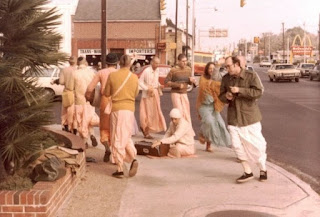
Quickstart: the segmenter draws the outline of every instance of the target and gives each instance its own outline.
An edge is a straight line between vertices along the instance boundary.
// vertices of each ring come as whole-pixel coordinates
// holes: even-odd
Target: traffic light
[[[165,0],[160,0],[160,10],[165,10],[166,8],[166,4]]]
[[[246,5],[246,0],[240,0],[240,7],[244,7],[245,3]]]
[[[254,43],[258,44],[260,41],[259,37],[254,37]]]

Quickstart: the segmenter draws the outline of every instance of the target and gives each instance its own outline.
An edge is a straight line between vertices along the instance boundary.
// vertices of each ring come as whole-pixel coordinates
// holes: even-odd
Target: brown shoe
[[[95,136],[91,135],[90,137],[92,144],[93,147],[96,147],[98,145],[97,138],[96,140]]]
[[[132,163],[130,167],[129,173],[129,177],[132,177],[136,175],[138,168],[138,162],[135,158],[132,162]]]

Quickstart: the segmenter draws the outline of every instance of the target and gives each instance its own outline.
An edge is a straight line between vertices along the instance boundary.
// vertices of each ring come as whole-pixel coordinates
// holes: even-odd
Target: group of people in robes
[[[135,109],[135,99],[139,93],[139,86],[142,90],[140,105],[140,128],[145,138],[153,140],[152,147],[156,147],[162,144],[170,144],[168,156],[177,158],[195,154],[195,133],[192,126],[189,100],[187,94],[188,85],[194,85],[196,81],[191,72],[191,68],[187,66],[187,57],[183,54],[179,54],[176,66],[172,67],[165,80],[165,84],[171,88],[171,97],[173,108],[169,114],[171,119],[168,129],[161,108],[160,98],[162,94],[162,87],[159,81],[159,68],[160,60],[157,56],[153,58],[149,67],[145,69],[139,78],[129,70],[133,62],[130,56],[124,54],[120,59],[120,69],[116,69],[118,61],[116,54],[110,53],[107,56],[107,68],[99,71],[95,74],[90,73],[84,74],[85,67],[79,64],[78,69],[74,71],[74,84],[77,88],[68,86],[66,81],[60,83],[65,85],[65,89],[74,90],[75,94],[74,116],[77,121],[74,128],[65,111],[62,116],[62,123],[68,130],[72,128],[78,130],[81,137],[85,139],[90,137],[94,145],[94,139],[90,130],[95,114],[94,109],[87,100],[94,91],[99,82],[101,86],[100,123],[100,141],[105,147],[104,162],[110,161],[117,165],[117,169],[112,175],[118,178],[124,177],[124,162],[130,163],[129,176],[133,176],[137,173],[138,167],[137,154],[132,137],[136,122],[134,115]],[[206,64],[204,74],[200,78],[198,95],[196,105],[198,116],[201,121],[199,140],[202,144],[206,144],[206,151],[212,152],[212,146],[223,146],[228,147],[232,146],[244,169],[244,173],[236,182],[244,182],[254,178],[248,161],[255,161],[260,167],[260,180],[264,182],[267,178],[267,173],[265,165],[266,157],[266,143],[261,133],[261,115],[257,106],[257,99],[262,95],[263,87],[257,73],[246,71],[240,59],[236,57],[227,57],[224,62],[229,73],[222,78],[217,75],[218,71],[213,61]],[[227,128],[220,114],[226,103],[228,107],[228,126]],[[163,138],[155,141],[151,133],[165,132]],[[112,102],[112,109],[110,114],[105,112],[108,102]],[[64,108],[66,111],[73,109]],[[62,71],[66,72],[68,68]]]

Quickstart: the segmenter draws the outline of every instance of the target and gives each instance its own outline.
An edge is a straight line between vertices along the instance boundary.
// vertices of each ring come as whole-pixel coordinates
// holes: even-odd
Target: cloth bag
[[[133,73],[129,72],[128,75],[121,85],[118,89],[111,97],[107,97],[108,99],[104,112],[104,113],[109,115],[111,113],[112,109],[112,97],[116,96],[120,91],[123,87],[131,75]]]
[[[44,156],[47,157],[47,160],[35,166],[31,174],[30,178],[35,181],[54,181],[59,179],[65,175],[66,173],[65,163],[57,157],[53,155],[49,157],[49,153]]]
[[[73,91],[64,91],[62,94],[62,103],[63,107],[67,107],[71,106],[74,102],[74,95]]]

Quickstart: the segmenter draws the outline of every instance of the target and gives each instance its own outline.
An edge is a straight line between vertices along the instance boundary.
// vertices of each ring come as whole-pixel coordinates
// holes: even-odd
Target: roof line
[[[107,23],[111,23],[112,22],[116,23],[123,22],[159,22],[162,20],[107,20]],[[99,22],[100,24],[101,20],[75,20],[72,22]]]

